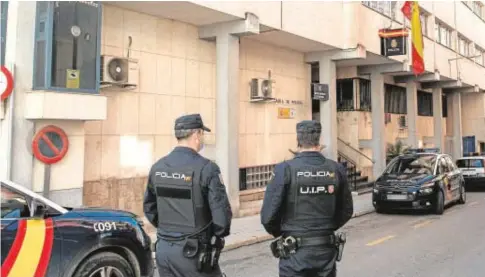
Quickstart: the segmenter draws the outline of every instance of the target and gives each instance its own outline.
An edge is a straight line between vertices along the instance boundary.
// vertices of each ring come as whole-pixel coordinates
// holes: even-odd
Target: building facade
[[[292,156],[290,149],[296,149],[296,123],[307,118],[321,120],[323,128],[322,141],[325,156],[350,162],[364,180],[371,180],[386,167],[386,146],[400,140],[413,147],[437,147],[457,158],[467,152],[485,151],[485,9],[483,1],[444,2],[420,2],[424,49],[425,73],[416,77],[411,70],[411,42],[407,37],[407,54],[388,57],[383,55],[379,30],[410,27],[400,10],[404,2],[399,1],[325,2],[112,2],[100,4],[85,1],[75,4],[23,2],[2,2],[2,63],[15,74],[15,93],[1,104],[1,166],[1,175],[38,192],[48,191],[49,197],[61,204],[103,206],[130,210],[141,215],[143,195],[150,165],[177,145],[173,133],[174,119],[182,114],[200,113],[212,132],[206,135],[206,145],[201,153],[219,164],[235,215],[244,216],[258,211],[265,185],[275,164]],[[63,128],[69,140],[69,150],[62,160],[50,166],[50,179],[46,182],[46,166],[33,156],[31,144],[34,135],[48,124]],[[116,81],[107,61],[114,57],[129,60],[127,83]],[[313,100],[314,83],[328,86],[329,100]]]

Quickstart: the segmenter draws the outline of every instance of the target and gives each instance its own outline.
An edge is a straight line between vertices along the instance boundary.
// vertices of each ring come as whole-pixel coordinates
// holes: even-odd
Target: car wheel
[[[436,198],[435,209],[435,214],[442,215],[444,211],[444,195],[442,191],[439,191],[437,194]]]
[[[466,202],[466,189],[464,184],[461,184],[460,189],[460,197],[458,203],[461,204],[465,204]]]
[[[115,253],[109,252],[103,252],[94,255],[85,260],[79,267],[73,277],[131,277],[135,275],[131,266],[129,262],[121,256]]]

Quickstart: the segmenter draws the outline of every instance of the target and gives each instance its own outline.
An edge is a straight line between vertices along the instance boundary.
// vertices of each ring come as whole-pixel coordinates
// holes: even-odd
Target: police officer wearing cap
[[[297,134],[298,150],[293,159],[276,165],[272,179],[266,189],[261,214],[261,222],[268,233],[277,238],[270,246],[274,256],[279,258],[279,277],[317,276],[321,277],[336,276],[336,263],[342,252],[338,250],[343,247],[344,241],[341,236],[336,236],[335,231],[344,226],[353,215],[353,201],[346,175],[345,169],[336,162],[323,156],[320,151],[321,124],[317,121],[303,121],[297,124]]]
[[[157,228],[156,259],[159,276],[168,277],[179,277],[200,276],[215,277],[223,276],[217,262],[221,251],[224,246],[223,238],[229,235],[232,217],[232,213],[219,167],[213,162],[201,156],[198,152],[202,149],[204,141],[204,131],[210,132],[209,128],[205,127],[199,113],[177,117],[174,127],[178,145],[171,153],[157,161],[152,167],[149,174],[144,200],[144,213],[151,224]]]

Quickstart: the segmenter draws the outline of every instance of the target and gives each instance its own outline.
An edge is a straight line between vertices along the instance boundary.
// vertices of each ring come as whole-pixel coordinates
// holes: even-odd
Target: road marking
[[[393,238],[395,237],[394,235],[391,235],[384,237],[373,241],[368,243],[368,244],[365,245],[367,246],[372,246],[376,245]]]
[[[471,203],[467,205],[469,206],[473,206],[478,204],[478,202],[476,201],[475,202],[471,202]]]
[[[426,221],[416,224],[413,226],[415,230],[416,229],[419,228],[423,226],[428,225],[428,224],[434,222],[431,220],[426,220]]]

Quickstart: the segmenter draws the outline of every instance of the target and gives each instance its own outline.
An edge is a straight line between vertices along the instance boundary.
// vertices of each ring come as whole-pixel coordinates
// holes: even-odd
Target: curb
[[[272,235],[266,234],[264,235],[252,237],[251,239],[248,239],[230,244],[226,245],[222,251],[223,252],[224,252],[236,249],[241,247],[248,246],[262,242],[264,242],[270,240],[274,238]]]
[[[246,246],[248,246],[267,241],[271,240],[274,238],[273,236],[268,234],[263,234],[265,235],[255,236],[251,238],[226,245],[222,251],[223,252],[229,251],[232,250]],[[353,213],[355,214],[351,217],[354,218],[362,216],[376,212],[374,208],[371,209],[365,210],[359,212]],[[154,242],[152,242],[152,251],[154,251]]]
[[[375,213],[375,209],[373,208],[371,209],[362,211],[354,213],[355,214],[351,217],[353,218],[358,217],[369,214],[374,213]]]
[[[358,192],[357,191],[353,191],[351,192],[353,196],[358,196],[367,194],[372,193],[372,188]]]

